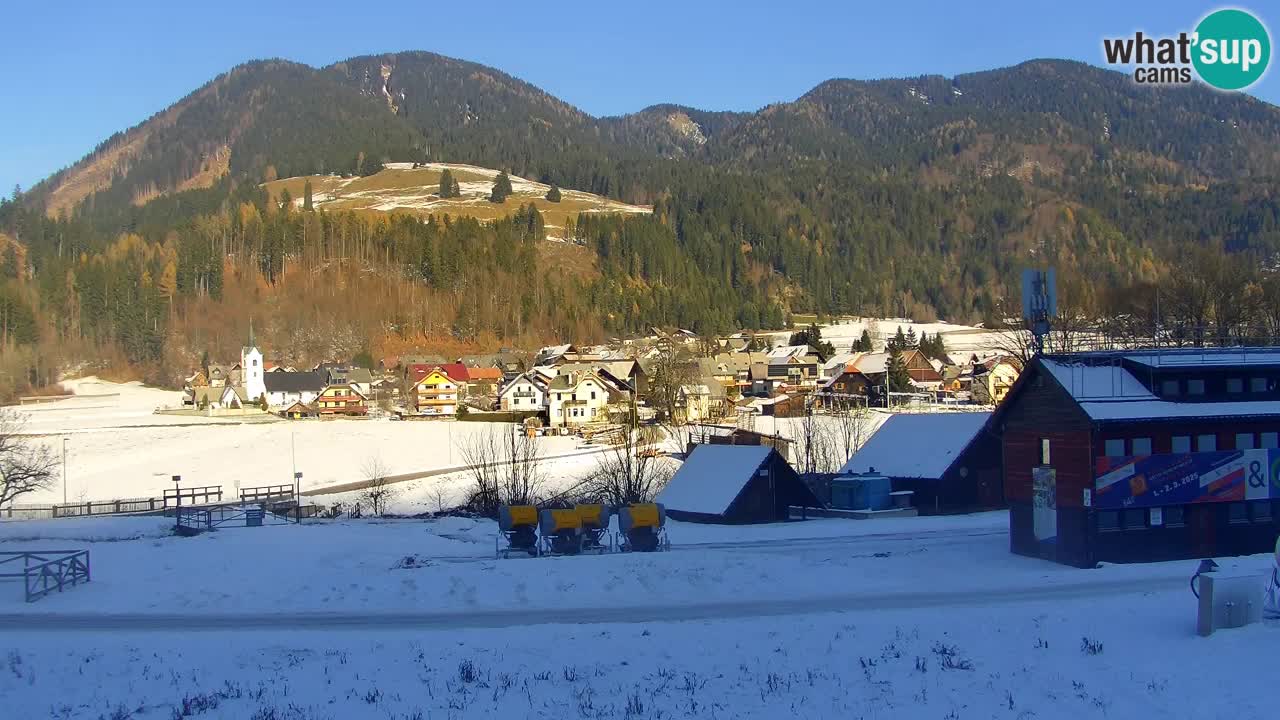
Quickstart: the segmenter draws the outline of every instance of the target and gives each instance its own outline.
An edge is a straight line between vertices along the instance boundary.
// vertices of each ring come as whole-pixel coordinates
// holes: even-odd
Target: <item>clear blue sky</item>
[[[16,2],[6,9],[0,61],[0,190],[6,195],[16,182],[26,187],[83,156],[108,135],[136,124],[239,62],[277,56],[319,66],[351,56],[405,50],[426,50],[491,65],[526,80],[595,115],[621,114],[665,101],[712,109],[753,110],[771,102],[792,100],[828,77],[864,79],[938,73],[947,75],[1011,65],[1030,58],[1061,57],[1101,64],[1101,37],[1144,32],[1168,34],[1187,29],[1220,3],[1142,0],[1131,2],[826,2],[744,0],[706,8],[702,2],[504,1],[329,2],[324,0],[187,3],[164,0]],[[1249,92],[1280,105],[1280,74],[1274,68]],[[1243,3],[1270,25],[1273,42],[1279,42],[1280,10],[1268,13],[1263,2]]]

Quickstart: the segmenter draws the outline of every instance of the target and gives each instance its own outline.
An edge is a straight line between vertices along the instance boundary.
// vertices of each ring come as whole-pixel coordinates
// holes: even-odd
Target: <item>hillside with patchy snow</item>
[[[504,203],[491,203],[489,198],[498,170],[463,164],[439,163],[388,163],[375,175],[343,177],[335,174],[287,178],[266,183],[265,187],[277,201],[287,189],[295,206],[302,208],[306,181],[311,181],[315,209],[388,212],[408,212],[421,215],[447,215],[492,220],[512,214],[518,207],[531,203],[543,214],[548,239],[565,239],[567,225],[581,213],[612,213],[647,214],[652,212],[652,207],[629,204],[581,191],[561,188],[562,199],[556,203],[544,198],[551,186],[513,175],[509,176],[513,192]],[[440,198],[440,177],[447,168],[458,183],[459,197]]]

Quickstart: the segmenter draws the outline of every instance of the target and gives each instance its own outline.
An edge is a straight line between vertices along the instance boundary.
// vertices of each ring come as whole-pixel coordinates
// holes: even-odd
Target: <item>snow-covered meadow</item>
[[[671,553],[492,560],[493,523],[452,518],[429,521],[350,521],[221,530],[192,539],[167,536],[162,518],[0,524],[0,551],[60,543],[91,548],[94,581],[27,606],[14,585],[0,583],[0,693],[16,717],[405,718],[431,717],[746,718],[948,718],[1266,717],[1280,696],[1266,680],[1280,628],[1268,623],[1199,638],[1194,635],[1194,600],[1185,587],[1195,562],[1077,570],[1009,554],[1004,514],[863,521],[825,520],[750,527],[671,524]],[[1229,569],[1264,571],[1269,557],[1224,560]]]
[[[221,486],[226,497],[234,496],[239,488],[292,483],[294,468],[303,473],[303,491],[364,480],[366,464],[376,458],[388,474],[397,475],[434,471],[464,465],[462,449],[471,436],[492,430],[495,424],[472,422],[395,422],[387,420],[262,421],[261,416],[205,416],[154,414],[155,407],[179,405],[180,393],[147,387],[134,383],[115,384],[90,378],[66,383],[79,394],[71,399],[13,408],[26,421],[23,431],[50,445],[61,458],[63,437],[67,439],[67,498],[72,501],[157,496],[173,486],[170,476],[181,475],[183,487]],[[551,488],[575,480],[591,468],[596,449],[573,437],[550,437],[538,439]],[[414,481],[419,494],[406,496],[420,512],[437,499],[436,481]],[[22,503],[62,502],[62,477],[47,491],[22,497]],[[450,502],[462,498],[459,476],[440,477],[438,484]]]

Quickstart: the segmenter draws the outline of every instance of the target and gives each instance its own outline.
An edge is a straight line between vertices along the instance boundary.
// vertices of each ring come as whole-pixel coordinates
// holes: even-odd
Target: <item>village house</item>
[[[831,376],[819,386],[816,394],[825,407],[838,407],[859,404],[865,406],[872,387],[871,381],[852,362],[844,366],[841,371]]]
[[[595,369],[582,372],[573,371],[557,374],[548,387],[549,425],[553,427],[572,426],[608,421],[610,406],[628,399],[613,383],[604,378]]]
[[[314,408],[321,417],[329,417],[338,415],[351,416],[365,416],[368,411],[366,397],[356,388],[349,384],[341,383],[327,385],[319,395],[314,404]]]
[[[461,394],[461,388],[458,382],[447,373],[443,367],[438,366],[429,371],[414,383],[411,395],[412,410],[416,415],[450,417],[456,416]]]
[[[296,403],[311,405],[330,382],[321,372],[270,372],[263,378],[269,407],[274,408],[283,408]]]
[[[675,402],[675,422],[679,424],[703,422],[711,418],[712,402],[712,394],[710,388],[705,384],[698,384],[694,385],[683,385],[678,389]]]
[[[1017,359],[1007,356],[1003,357],[990,358],[973,366],[970,390],[972,395],[973,402],[986,405],[997,405],[1003,400],[1018,378],[1022,365]]]
[[[499,409],[503,411],[514,412],[532,411],[543,412],[548,409],[547,392],[550,381],[547,376],[536,372],[528,372],[521,374],[503,386],[499,393]]]

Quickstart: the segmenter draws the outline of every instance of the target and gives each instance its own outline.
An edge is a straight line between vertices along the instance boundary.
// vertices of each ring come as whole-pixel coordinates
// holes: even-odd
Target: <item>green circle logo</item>
[[[1267,67],[1270,57],[1270,38],[1264,25],[1250,13],[1236,9],[1221,9],[1205,17],[1196,28],[1196,37],[1192,60],[1199,77],[1207,84],[1223,90],[1238,90],[1248,87],[1260,79]]]

